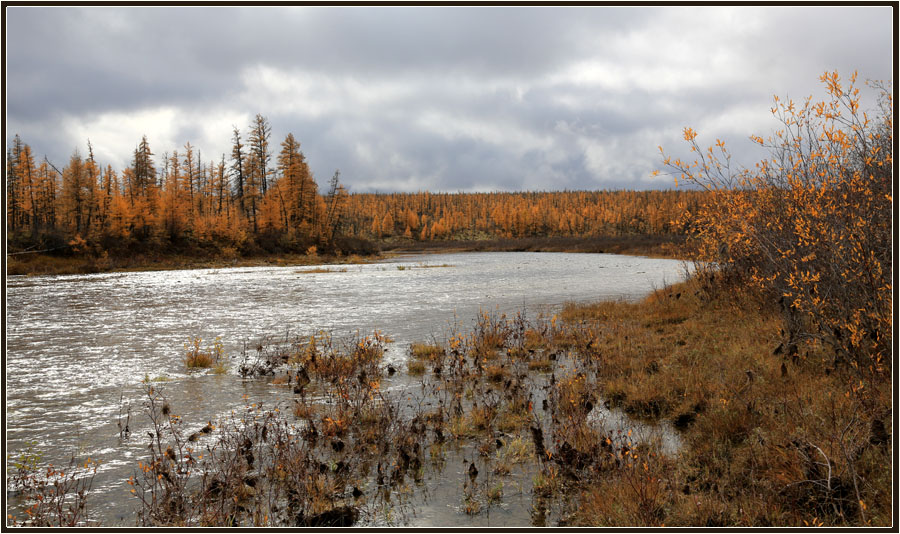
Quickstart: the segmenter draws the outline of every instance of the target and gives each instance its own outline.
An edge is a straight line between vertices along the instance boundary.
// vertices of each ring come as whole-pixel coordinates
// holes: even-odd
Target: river
[[[403,256],[372,264],[307,267],[258,267],[59,276],[7,277],[6,327],[7,339],[5,372],[7,452],[14,455],[32,443],[44,462],[64,464],[73,456],[100,460],[102,464],[93,486],[92,517],[107,525],[132,524],[135,503],[124,483],[145,453],[141,440],[120,441],[117,420],[131,408],[133,426],[142,424],[140,380],[157,378],[184,421],[203,422],[214,419],[247,402],[276,403],[290,399],[291,391],[256,380],[242,380],[234,371],[242,347],[261,338],[329,331],[336,337],[381,331],[393,339],[385,356],[388,363],[400,363],[410,342],[443,339],[455,326],[467,330],[480,310],[513,313],[523,309],[531,316],[567,302],[606,299],[636,300],[654,289],[682,280],[685,270],[681,261],[602,254],[522,253],[458,253]],[[207,345],[219,336],[233,365],[225,375],[187,374],[181,361],[186,340],[199,335]]]

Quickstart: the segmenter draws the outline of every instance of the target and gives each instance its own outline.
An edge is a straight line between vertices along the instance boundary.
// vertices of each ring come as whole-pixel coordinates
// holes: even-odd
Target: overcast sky
[[[671,188],[671,177],[650,175],[660,164],[658,144],[675,154],[684,153],[680,133],[686,125],[699,131],[701,145],[723,138],[747,166],[764,156],[746,138],[751,134],[766,135],[777,126],[768,111],[774,94],[796,98],[821,94],[820,76],[825,70],[858,71],[861,79],[892,79],[892,7],[669,7],[6,7],[6,144],[17,132],[34,150],[59,166],[91,139],[96,159],[119,170],[128,165],[134,149],[144,133],[158,159],[190,141],[206,162],[229,153],[233,124],[244,132],[257,112],[270,120],[275,151],[289,131],[298,139],[318,182],[324,185],[337,168],[352,191],[458,191]]]

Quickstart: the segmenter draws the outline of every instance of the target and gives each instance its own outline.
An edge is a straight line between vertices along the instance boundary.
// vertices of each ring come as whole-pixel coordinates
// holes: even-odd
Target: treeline
[[[200,150],[188,143],[156,160],[145,135],[134,150],[131,165],[120,172],[97,161],[89,141],[86,156],[77,150],[61,170],[45,158],[38,163],[31,148],[17,134],[7,152],[7,218],[8,240],[11,249],[70,249],[81,253],[169,251],[239,255],[267,252],[304,251],[313,246],[329,251],[342,246],[339,232],[346,212],[348,195],[336,171],[325,192],[321,193],[295,137],[288,133],[276,154],[270,143],[271,127],[265,117],[257,115],[245,139],[238,127],[233,130],[231,155],[204,162]]]
[[[582,191],[502,193],[433,193],[351,194],[341,185],[336,171],[325,191],[321,191],[293,134],[288,134],[275,152],[270,141],[271,128],[267,119],[258,114],[246,132],[233,129],[231,154],[205,161],[200,149],[190,143],[157,157],[145,136],[136,146],[129,167],[119,171],[96,160],[90,141],[84,155],[77,149],[62,170],[46,159],[38,161],[31,147],[17,135],[7,151],[7,216],[8,244],[11,251],[43,250],[94,255],[145,252],[234,256],[247,256],[261,253],[306,252],[313,246],[320,252],[374,252],[379,240],[420,242],[498,238],[592,237],[634,235],[682,235],[686,226],[676,222],[685,210],[693,211],[703,199],[698,191]]]
[[[682,235],[686,226],[675,222],[684,210],[696,207],[702,200],[702,193],[694,191],[565,191],[561,192],[474,193],[432,193],[350,194],[345,224],[348,235],[372,239],[404,238],[419,241],[480,239],[478,238],[587,237],[633,235]]]

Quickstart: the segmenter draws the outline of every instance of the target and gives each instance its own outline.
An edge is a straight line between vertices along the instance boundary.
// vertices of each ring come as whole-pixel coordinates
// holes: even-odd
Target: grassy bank
[[[394,252],[439,252],[476,251],[499,252],[566,252],[589,253],[607,253],[678,259],[684,256],[683,246],[684,240],[683,236],[660,235],[630,235],[624,236],[578,237],[531,237],[525,238],[456,240],[415,242],[411,240],[398,240],[388,241],[382,244],[382,250]]]
[[[366,256],[354,255],[340,256],[312,254],[267,254],[244,257],[194,256],[178,254],[168,255],[139,254],[122,257],[105,256],[101,257],[85,256],[54,256],[43,254],[24,254],[7,257],[7,275],[41,275],[86,274],[102,272],[122,272],[237,267],[264,266],[294,266],[349,263],[361,263],[382,258],[379,254]]]
[[[639,304],[609,303],[567,307],[561,318],[590,341],[580,356],[596,364],[596,390],[614,406],[639,419],[670,421],[681,433],[684,447],[675,457],[644,455],[638,478],[626,469],[579,489],[573,524],[589,525],[802,526],[813,525],[891,525],[891,384],[861,377],[851,366],[837,363],[831,349],[812,343],[784,351],[778,307],[742,295],[708,296],[691,282],[658,292]]]
[[[54,255],[37,253],[7,255],[7,275],[90,274],[88,273],[230,267],[235,266],[265,266],[312,265],[342,263],[357,263],[382,258],[379,252],[366,255],[353,254],[340,256],[325,254],[260,254],[245,256],[235,255],[231,256],[176,253],[171,254],[141,253],[126,255]],[[678,258],[683,256],[682,237],[635,235],[627,236],[582,238],[576,237],[548,237],[536,238],[460,240],[418,242],[403,239],[386,241],[378,244],[384,252],[405,253],[438,253],[470,251],[587,252],[637,255],[664,258]]]

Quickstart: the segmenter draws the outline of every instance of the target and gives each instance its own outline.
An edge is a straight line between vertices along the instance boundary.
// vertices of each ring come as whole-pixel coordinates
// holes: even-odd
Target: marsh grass
[[[183,359],[185,367],[189,370],[204,369],[213,368],[213,372],[217,374],[223,374],[228,371],[224,361],[224,348],[220,338],[216,338],[212,346],[208,347],[204,350],[201,349],[202,338],[195,336],[184,344],[185,352]]]
[[[597,380],[596,391],[631,416],[650,421],[669,420],[680,432],[685,442],[677,462],[657,458],[648,464],[642,487],[631,477],[611,477],[585,494],[577,524],[750,526],[755,525],[865,525],[860,508],[883,521],[890,501],[884,479],[889,470],[885,447],[872,445],[889,439],[877,431],[890,407],[887,384],[872,382],[861,388],[850,370],[835,364],[833,351],[819,343],[804,343],[793,357],[776,354],[782,325],[777,309],[739,292],[710,299],[693,281],[659,291],[637,304],[611,303],[567,307],[561,315],[567,327],[593,332],[592,360]],[[563,380],[559,404],[569,401],[578,393]],[[643,500],[637,491],[652,493],[652,503],[636,506]],[[592,337],[570,331],[565,338],[575,340]]]
[[[452,332],[444,343],[410,345],[409,388],[390,394],[381,386],[392,374],[382,360],[387,337],[379,333],[338,343],[327,334],[265,340],[244,352],[245,375],[293,385],[296,398],[288,410],[249,406],[244,412],[188,434],[154,383],[147,381],[148,407],[156,437],[131,484],[139,499],[141,525],[344,526],[394,521],[426,478],[443,480],[452,469],[463,475],[442,483],[461,485],[460,517],[481,515],[518,494],[532,499],[532,523],[586,526],[882,526],[891,524],[891,384],[876,381],[862,382],[821,343],[802,343],[794,354],[777,354],[782,322],[776,308],[742,292],[711,295],[695,280],[660,290],[638,303],[612,302],[566,306],[551,318],[479,313],[470,331]],[[601,407],[620,411],[660,431],[677,433],[680,448],[663,450],[658,440],[631,433],[637,422],[613,431],[597,423]],[[425,376],[425,366],[437,360],[443,371]],[[202,353],[200,339],[187,348]]]
[[[444,353],[444,349],[440,346],[435,344],[417,343],[412,343],[409,347],[409,352],[412,357],[419,360],[436,361],[443,357]]]
[[[528,369],[533,371],[544,372],[544,373],[549,372],[555,368],[553,361],[547,358],[548,359],[538,359],[532,360],[528,362]]]
[[[413,360],[407,361],[407,369],[408,373],[412,376],[418,376],[422,375],[426,372],[426,368],[425,364],[421,361]]]

